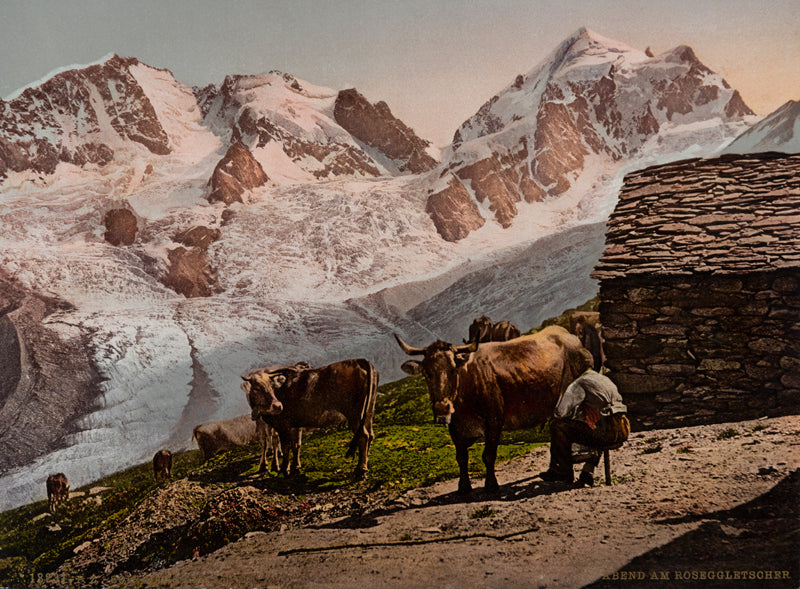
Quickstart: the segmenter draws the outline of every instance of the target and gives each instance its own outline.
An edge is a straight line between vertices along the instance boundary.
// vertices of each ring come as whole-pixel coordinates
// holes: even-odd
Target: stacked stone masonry
[[[606,250],[593,276],[600,280],[600,313],[604,331],[607,368],[627,402],[635,428],[668,427],[800,413],[800,156],[762,154],[685,162],[647,169],[627,178],[606,233]]]

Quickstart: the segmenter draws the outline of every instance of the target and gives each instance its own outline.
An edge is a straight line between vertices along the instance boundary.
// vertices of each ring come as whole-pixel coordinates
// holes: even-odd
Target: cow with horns
[[[503,430],[527,429],[544,424],[551,416],[561,394],[572,381],[591,366],[591,358],[576,336],[557,326],[550,326],[539,332],[504,342],[481,343],[474,341],[461,347],[437,340],[425,348],[413,348],[395,334],[395,338],[403,351],[410,356],[422,356],[421,360],[409,360],[400,367],[408,374],[422,374],[425,378],[436,422],[448,425],[460,471],[458,490],[462,495],[472,491],[468,471],[468,449],[479,437],[484,436],[485,446],[482,458],[486,468],[485,489],[495,493],[499,488],[495,473],[495,464],[500,436]]]
[[[364,359],[353,359],[334,363],[320,368],[311,368],[306,365],[299,365],[255,369],[242,376],[245,390],[254,420],[262,420],[276,430],[285,449],[293,445],[292,472],[299,470],[299,440],[292,441],[293,433],[301,428],[315,428],[333,426],[345,421],[354,434],[345,457],[352,457],[358,448],[358,463],[355,473],[355,478],[365,478],[367,473],[369,448],[374,437],[372,424],[377,394],[378,372],[370,362]],[[285,475],[289,475],[289,452],[285,450],[280,471]]]

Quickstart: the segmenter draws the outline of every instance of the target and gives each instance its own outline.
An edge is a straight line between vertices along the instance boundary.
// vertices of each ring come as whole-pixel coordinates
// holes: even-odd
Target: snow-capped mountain
[[[800,153],[800,101],[794,101],[790,100],[737,137],[724,149],[723,153],[741,154],[774,151],[785,153]]]
[[[461,127],[442,160],[382,103],[371,104],[358,91],[321,88],[287,74],[227,77],[220,85],[191,89],[167,72],[118,55],[91,66],[64,71],[0,104],[0,351],[11,359],[0,367],[0,441],[13,451],[0,455],[0,509],[42,497],[48,473],[63,470],[75,486],[123,466],[149,459],[158,448],[189,449],[194,424],[248,412],[238,375],[254,366],[302,360],[318,365],[346,358],[367,357],[378,366],[383,382],[399,377],[403,355],[390,335],[394,332],[420,346],[436,338],[460,342],[473,318],[485,314],[527,328],[597,293],[589,274],[603,250],[603,227],[626,169],[715,152],[746,126],[739,118],[750,110],[685,48],[654,59],[582,29],[541,66],[511,85]],[[636,125],[628,108],[638,107]]]
[[[442,156],[447,172],[428,199],[428,209],[440,233],[447,240],[459,240],[489,220],[510,228],[526,204],[557,198],[577,198],[598,187],[603,175],[612,176],[630,160],[645,157],[654,152],[676,152],[690,147],[700,125],[714,120],[713,133],[731,134],[741,129],[742,116],[754,115],[734,89],[699,61],[691,48],[683,45],[656,57],[583,28],[562,43],[547,59],[525,75],[519,74],[511,84],[485,104],[456,131],[452,145]]]
[[[209,86],[198,93],[205,120],[225,138],[240,141],[250,149],[268,177],[280,184],[329,180],[344,176],[371,177],[429,170],[438,162],[426,152],[430,143],[417,137],[412,131],[392,115],[385,103],[371,104],[353,88],[339,92],[309,84],[288,74],[274,72],[263,76],[229,76],[219,87]]]

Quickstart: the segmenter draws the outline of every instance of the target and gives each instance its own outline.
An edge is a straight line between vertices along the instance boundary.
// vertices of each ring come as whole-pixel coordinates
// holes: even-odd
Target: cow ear
[[[456,354],[454,358],[457,367],[460,367],[467,363],[471,354],[471,352]]]
[[[272,380],[275,385],[280,387],[284,385],[285,384],[287,379],[285,375],[281,374],[277,374],[279,375],[274,376]]]
[[[401,366],[401,370],[406,373],[413,376],[421,374],[421,365],[418,361],[410,360],[405,362]]]

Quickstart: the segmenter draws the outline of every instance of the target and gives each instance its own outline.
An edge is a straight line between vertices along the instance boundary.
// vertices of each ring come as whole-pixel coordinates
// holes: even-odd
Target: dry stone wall
[[[606,363],[629,408],[629,414],[635,428],[668,427],[800,413],[800,278],[795,270],[788,270],[725,276],[713,275],[663,276],[658,279],[632,278],[601,281],[600,311],[604,327]]]

